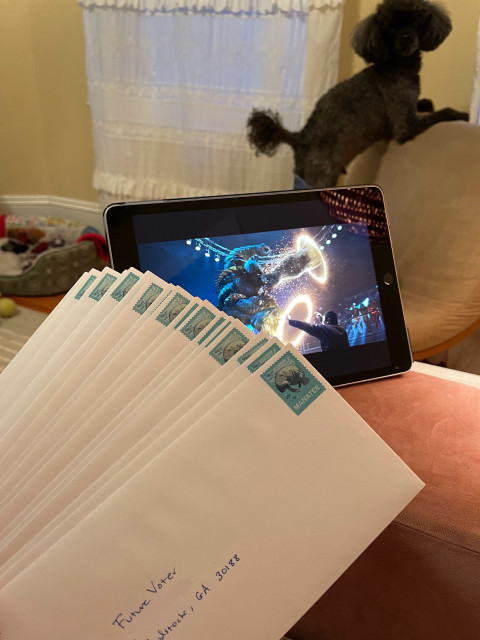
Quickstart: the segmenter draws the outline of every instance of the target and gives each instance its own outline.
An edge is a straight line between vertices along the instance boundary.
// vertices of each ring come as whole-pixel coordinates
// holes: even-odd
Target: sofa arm
[[[461,640],[477,640],[480,628],[480,423],[480,389],[412,371],[400,376],[338,389],[341,395],[421,478],[427,485],[370,546],[287,634],[291,640]]]

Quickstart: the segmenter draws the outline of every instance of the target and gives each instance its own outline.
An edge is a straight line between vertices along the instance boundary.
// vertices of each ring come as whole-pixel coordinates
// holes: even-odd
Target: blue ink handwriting
[[[237,554],[235,554],[221,570],[216,572],[217,580],[220,582],[224,577],[240,560]]]
[[[124,617],[124,614],[122,612],[118,614],[114,621],[113,620],[112,625],[118,625],[122,629],[126,628],[125,624],[130,624],[134,620],[136,616],[140,615],[146,606],[150,605],[150,600],[144,600],[138,609],[131,611],[128,617]]]
[[[176,573],[175,567],[171,572],[168,573],[166,577],[161,579],[160,582],[151,581],[151,587],[146,588],[146,591],[152,593],[156,593],[162,589],[169,581],[173,580]]]
[[[150,604],[151,600],[144,600],[139,607],[128,613],[128,615],[120,612],[112,623],[112,625],[117,625],[120,629],[125,629],[127,625],[133,622],[137,616],[141,614],[146,607]],[[173,580],[176,575],[176,570],[174,567],[173,570],[167,574],[167,576],[158,582],[151,580],[149,587],[146,587],[146,591],[153,594],[156,594],[167,585],[169,581]]]
[[[177,627],[183,620],[187,615],[186,609],[182,612],[178,612],[176,620],[170,623],[171,624],[163,629],[164,630],[157,629],[157,636],[156,640],[162,640],[169,634],[177,628]]]
[[[161,625],[144,640],[163,640],[174,632],[187,616],[190,616],[195,610],[194,606],[189,604],[182,610],[177,612],[175,619],[166,626]],[[118,615],[112,624],[124,629],[130,623],[142,612],[144,608],[150,604],[150,600],[145,600],[138,609],[133,611],[126,617],[122,612]],[[158,582],[152,580],[150,584],[145,590],[150,593],[156,594],[164,588],[176,575],[175,568]],[[235,553],[226,564],[226,565],[216,572],[217,580],[219,582],[223,580],[225,575],[240,562],[239,556]],[[197,602],[201,602],[210,593],[211,588],[202,583],[195,593],[195,598]]]

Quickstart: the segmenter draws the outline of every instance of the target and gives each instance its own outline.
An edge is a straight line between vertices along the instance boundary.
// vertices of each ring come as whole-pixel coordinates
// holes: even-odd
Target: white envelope
[[[25,380],[30,380],[44,364],[46,356],[61,345],[65,335],[71,330],[69,318],[75,314],[82,318],[89,306],[94,304],[94,300],[89,300],[87,292],[93,288],[95,282],[101,273],[93,268],[90,272],[84,273],[59,304],[46,318],[34,334],[16,355],[0,375],[0,408],[8,406],[8,400],[15,397],[16,390],[9,391],[10,385],[21,377]]]
[[[50,425],[55,415],[67,404],[71,402],[78,387],[87,376],[92,373],[99,360],[109,353],[118,341],[117,335],[123,335],[141,316],[137,309],[141,304],[144,309],[145,297],[153,301],[154,295],[158,296],[167,284],[155,275],[149,273],[139,276],[130,272],[109,295],[118,305],[97,327],[92,328],[87,340],[79,342],[77,348],[67,360],[62,356],[65,361],[57,373],[53,372],[49,377],[37,376],[37,393],[30,387],[29,405],[14,422],[12,426],[17,433],[8,453],[3,459],[4,473],[12,464],[14,468],[9,474],[8,483],[3,483],[1,495],[5,496],[17,476],[17,481],[24,481],[26,472],[31,469],[32,461],[28,456],[29,451],[35,450],[38,434],[42,434],[44,425]],[[19,461],[23,458],[23,466]]]
[[[131,362],[133,356],[137,356],[160,332],[165,326],[156,321],[152,316],[154,312],[158,312],[166,303],[168,298],[176,288],[168,284],[164,291],[158,298],[159,302],[154,302],[148,307],[142,306],[143,310],[137,322],[131,328],[118,338],[119,345],[102,359],[98,364],[84,379],[68,400],[68,404],[51,420],[43,435],[42,445],[48,456],[48,446],[53,444],[57,450],[64,444],[75,431],[85,412],[91,409],[101,394],[108,389]],[[22,478],[22,484],[25,484],[36,470],[36,466],[31,466],[29,471]],[[132,304],[132,309],[140,307],[135,300]]]
[[[115,352],[106,356],[98,366],[102,372],[97,376],[88,376],[79,388],[71,398],[68,407],[52,421],[49,430],[57,428],[60,432],[55,443],[57,447],[61,446],[76,429],[83,413],[91,408],[102,392],[106,390],[125,369],[131,363],[132,355],[136,356],[166,327],[151,317],[156,310],[160,310],[166,303],[166,298],[157,305],[153,303],[150,307],[146,308],[140,317],[140,325],[132,325],[132,330],[119,337],[119,347]],[[168,291],[165,298],[177,288],[168,284]],[[23,478],[23,483],[28,479],[29,474]]]
[[[127,639],[222,640],[260,640],[280,638],[418,492],[423,484],[295,350],[287,346],[207,413],[58,542],[1,590],[2,632],[8,640],[23,640],[31,636],[41,640]]]
[[[87,341],[90,334],[98,325],[118,304],[118,300],[110,295],[106,295],[108,291],[117,281],[120,274],[106,267],[91,289],[79,299],[84,308],[78,310],[87,313],[71,314],[64,321],[60,334],[56,332],[53,341],[49,338],[42,346],[43,359],[39,370],[35,373],[34,368],[29,366],[13,380],[8,389],[9,403],[5,408],[5,398],[0,399],[0,429],[6,429],[10,431],[15,421],[33,401],[44,385],[63,365],[65,361]],[[132,270],[121,275],[121,282],[129,286],[137,276]],[[9,447],[5,436],[2,442],[4,453]],[[2,459],[2,474],[8,468]]]
[[[72,490],[75,484],[62,488],[62,496],[54,495],[57,510],[62,509],[54,518],[49,508],[44,514],[44,519],[37,523],[44,527],[19,549],[0,569],[0,588],[4,585],[53,544],[57,540],[108,497],[177,437],[192,425],[197,419],[211,408],[260,366],[281,349],[282,345],[278,340],[269,338],[264,334],[246,336],[249,341],[242,350],[240,354],[225,361],[220,355],[225,334],[231,332],[228,326],[228,331],[223,333],[208,345],[208,352],[212,357],[211,364],[217,367],[214,373],[207,378],[172,411],[156,423],[153,407],[149,405],[142,408],[133,416],[129,415],[126,420],[133,419],[144,427],[144,422],[149,420],[153,427],[141,438],[136,438],[128,452],[122,456],[99,477],[92,475],[89,479],[90,485],[75,499]],[[248,359],[248,369],[245,365]]]
[[[167,286],[163,280],[148,272],[140,277],[135,275],[134,287],[130,277],[128,291],[124,284],[116,288],[112,294],[120,304],[106,319],[107,326],[102,322],[92,333],[81,349],[81,353],[74,353],[65,363],[58,373],[49,380],[45,380],[43,389],[17,420],[14,429],[19,433],[4,460],[5,466],[9,464],[13,467],[3,478],[0,503],[0,521],[2,521],[2,510],[5,502],[9,500],[17,485],[23,486],[34,474],[43,457],[48,455],[52,448],[58,446],[59,441],[65,436],[65,425],[69,425],[68,419],[75,415],[79,416],[78,405],[75,401],[77,392],[84,382],[97,376],[97,364],[105,357],[111,358],[111,353],[118,343],[119,336],[123,336],[140,321],[146,309],[154,302]],[[64,408],[73,409],[76,413],[66,410],[67,420],[63,419],[60,424],[55,418],[64,412]],[[11,511],[4,522],[8,522],[12,516]]]
[[[100,438],[94,438],[88,447],[69,465],[65,466],[65,455],[57,463],[48,465],[48,470],[56,469],[58,474],[40,494],[35,495],[35,488],[45,477],[44,469],[34,478],[30,491],[23,494],[31,499],[26,510],[7,527],[2,535],[2,544],[0,552],[0,562],[5,562],[62,510],[67,507],[101,475],[138,444],[139,440],[155,427],[158,434],[169,426],[163,420],[161,427],[156,425],[160,420],[159,416],[168,413],[184,398],[194,391],[197,385],[219,369],[225,357],[232,357],[237,350],[247,343],[251,334],[241,323],[235,323],[211,343],[211,348],[192,355],[176,369],[172,368],[172,378],[170,383],[161,388],[158,375],[146,388],[145,393],[137,397],[131,405],[133,415],[124,412],[122,420],[106,427],[108,432]],[[127,464],[125,459],[120,466]]]
[[[108,443],[108,433],[117,423],[110,419],[119,414],[120,409],[128,403],[134,401],[134,407],[141,403],[143,397],[147,397],[150,391],[148,384],[154,377],[157,381],[150,384],[154,388],[161,380],[161,372],[164,367],[173,367],[176,359],[179,365],[185,357],[194,334],[190,338],[189,329],[205,326],[204,319],[205,313],[209,313],[209,319],[213,319],[218,311],[209,303],[202,303],[200,311],[193,314],[192,310],[197,308],[200,301],[193,300],[178,317],[178,322],[172,329],[170,339],[163,342],[136,368],[133,362],[124,374],[124,381],[107,397],[102,405],[94,404],[91,418],[80,424],[66,444],[46,459],[43,465],[35,468],[29,482],[23,482],[16,495],[4,503],[1,513],[2,520],[5,524],[2,533],[0,559],[1,563],[15,550],[26,535],[24,522],[29,522],[37,504],[41,502],[54,483],[58,482],[58,477],[66,476],[73,459],[75,465],[79,465],[84,457],[89,455],[94,447]],[[179,301],[175,297],[158,316],[163,318],[172,309],[178,309]],[[23,531],[23,537],[19,538],[18,530]],[[165,357],[162,364],[162,352]],[[203,317],[198,316],[203,310]],[[26,531],[32,530],[30,525]],[[198,338],[203,337],[201,332]]]
[[[112,417],[111,412],[118,412],[145,386],[145,380],[151,379],[152,373],[149,367],[151,361],[147,359],[138,363],[138,369],[131,361],[128,367],[120,372],[119,383],[124,382],[127,388],[124,393],[120,393],[109,403],[102,403],[102,396],[97,397],[97,401],[85,406],[85,410],[68,430],[66,437],[73,440],[71,448],[72,456],[77,455],[90,440],[93,432],[96,436],[101,429]],[[173,329],[169,326],[171,319],[175,319],[180,323],[197,307],[199,302],[184,292],[175,295],[156,316],[156,322],[157,334],[153,344],[160,344],[170,333]],[[15,500],[12,504],[10,495],[4,496],[2,503],[2,530],[11,530],[15,523],[14,519],[30,501],[31,497],[40,492],[43,484],[33,484],[23,481],[20,494],[15,496]],[[49,474],[45,471],[42,476],[49,478]],[[121,333],[116,339],[122,340]],[[127,384],[131,378],[133,383]],[[34,467],[37,472],[39,467]],[[15,506],[20,502],[20,507]]]

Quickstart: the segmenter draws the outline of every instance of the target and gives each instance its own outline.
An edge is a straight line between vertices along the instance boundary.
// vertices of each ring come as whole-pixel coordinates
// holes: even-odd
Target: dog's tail
[[[254,109],[247,120],[247,138],[250,144],[256,151],[256,155],[262,153],[271,157],[275,153],[279,144],[286,143],[290,145],[295,149],[298,145],[297,135],[285,129],[282,124],[279,114],[270,110],[263,110]]]

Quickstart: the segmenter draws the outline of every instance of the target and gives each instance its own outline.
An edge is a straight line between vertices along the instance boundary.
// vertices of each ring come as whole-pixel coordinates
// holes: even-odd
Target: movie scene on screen
[[[385,331],[367,230],[361,231],[358,221],[354,227],[348,224],[333,224],[316,227],[286,229],[268,232],[148,243],[139,247],[142,268],[149,269],[200,298],[207,299],[219,309],[238,319],[255,333],[262,330],[286,343],[292,343],[303,354],[344,349],[386,340]]]

